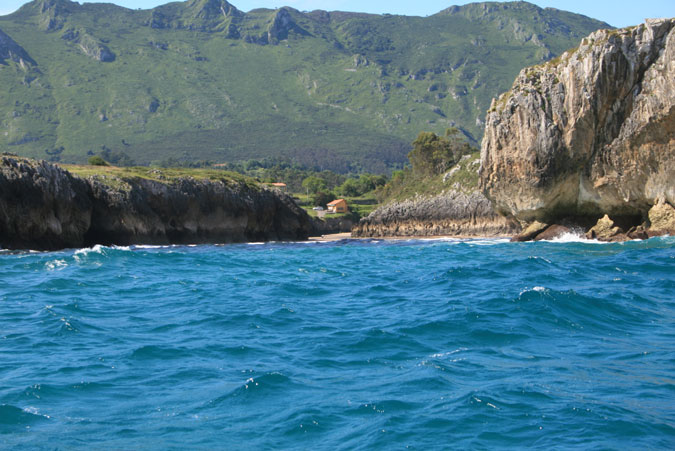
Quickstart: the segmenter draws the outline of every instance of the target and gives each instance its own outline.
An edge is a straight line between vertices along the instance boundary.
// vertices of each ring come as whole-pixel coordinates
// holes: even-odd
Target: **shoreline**
[[[347,239],[356,240],[386,240],[391,241],[410,240],[414,239],[421,240],[456,239],[460,240],[477,239],[510,239],[511,236],[502,235],[490,236],[449,235],[410,236],[384,236],[362,237],[354,237],[348,232],[343,233],[330,234],[308,237],[307,241],[318,242],[333,242]]]
[[[361,241],[366,240],[400,241],[411,240],[502,240],[507,240],[511,241],[512,236],[501,235],[487,236],[447,235],[419,236],[390,236],[368,237],[354,237],[349,233],[338,233],[309,237],[305,242],[335,242],[345,240]],[[590,243],[607,244],[624,243],[645,241],[651,238],[668,237],[672,236],[668,234],[654,236],[646,239],[635,238],[623,241],[606,241],[587,238],[583,234],[579,235],[573,234],[572,236],[564,234],[553,239],[540,240],[543,242],[573,242]],[[531,240],[520,243],[533,243],[538,241]]]

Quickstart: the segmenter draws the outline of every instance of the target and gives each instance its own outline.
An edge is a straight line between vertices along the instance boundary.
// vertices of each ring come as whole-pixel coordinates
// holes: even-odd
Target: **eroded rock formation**
[[[306,239],[313,228],[309,216],[287,195],[255,185],[229,180],[200,180],[189,177],[161,181],[142,178],[111,178],[91,177],[83,180],[50,163],[2,155],[0,159],[0,247],[12,249],[54,249],[89,246],[94,244],[191,243],[230,242]]]
[[[584,39],[579,47],[548,63],[521,71],[511,90],[494,101],[487,117],[481,156],[481,187],[500,213],[515,217],[524,222],[539,221],[552,223],[566,217],[599,218],[606,214],[616,221],[629,217],[634,225],[647,218],[647,213],[659,198],[675,206],[675,39],[675,19],[647,20],[639,26],[618,30],[600,30]]]
[[[451,190],[434,197],[413,199],[389,204],[379,208],[358,223],[351,232],[356,237],[417,236],[509,236],[520,231],[519,223],[495,213],[486,197],[476,191],[467,194],[460,191]]]

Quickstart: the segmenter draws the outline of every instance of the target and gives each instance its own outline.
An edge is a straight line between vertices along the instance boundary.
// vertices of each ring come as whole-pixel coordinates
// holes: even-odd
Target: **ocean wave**
[[[175,245],[148,245],[140,244],[138,245],[134,245],[130,247],[132,250],[141,249],[139,250],[160,249],[165,249],[175,247]]]
[[[45,263],[45,268],[49,271],[57,271],[65,269],[68,265],[65,259],[57,259],[55,260],[49,261]]]
[[[38,409],[33,407],[20,408],[12,405],[4,404],[0,404],[0,431],[5,428],[13,426],[17,426],[24,427],[29,426],[39,421],[49,420],[51,417],[48,415],[40,414]]]
[[[83,248],[75,250],[74,255],[77,256],[86,256],[91,254],[95,254],[106,255],[110,251],[130,251],[132,250],[130,246],[116,246],[118,245],[106,246],[98,244],[88,248]]]
[[[213,408],[234,402],[238,402],[237,398],[248,398],[268,395],[270,396],[283,397],[283,393],[287,392],[297,385],[294,381],[283,373],[274,371],[252,376],[247,378],[236,387],[225,394],[207,402],[204,407],[209,408]]]
[[[7,427],[0,425],[3,446],[14,449],[29,443],[55,443],[64,448],[80,448],[92,443],[109,448],[197,447],[215,448],[243,443],[250,448],[384,448],[399,447],[439,448],[439,437],[452,437],[455,448],[620,447],[626,443],[646,448],[667,448],[675,432],[672,408],[672,334],[675,240],[669,237],[620,244],[552,243],[505,244],[506,240],[483,240],[494,245],[482,246],[480,240],[352,241],[347,245],[279,243],[262,246],[245,245],[118,249],[104,246],[74,255],[74,249],[55,253],[4,255],[0,259],[0,376],[6,389],[0,391]]]
[[[149,345],[144,345],[133,350],[130,356],[132,359],[143,360],[151,360],[156,359],[167,360],[180,359],[191,355],[190,351],[184,348],[179,348],[167,346]]]
[[[473,246],[491,246],[504,244],[510,242],[510,239],[506,238],[487,238],[483,239],[471,239],[466,242]]]

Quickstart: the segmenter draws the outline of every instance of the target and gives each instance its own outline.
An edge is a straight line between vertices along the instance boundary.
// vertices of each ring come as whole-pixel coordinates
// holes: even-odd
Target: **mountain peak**
[[[186,4],[186,9],[193,11],[196,18],[209,19],[220,16],[225,17],[232,17],[241,16],[244,14],[234,6],[225,0],[189,0]]]
[[[41,29],[48,31],[58,30],[62,28],[66,17],[80,7],[78,3],[68,0],[36,0],[21,7],[21,11],[25,8],[34,11],[39,17],[39,25]]]
[[[232,21],[241,19],[245,14],[225,0],[190,0],[182,3],[171,3],[156,7],[152,11],[152,15],[149,25],[154,28],[168,28],[198,30],[210,32],[214,31],[229,30],[229,34],[236,35],[236,31],[232,30],[233,26]]]
[[[74,9],[80,6],[77,2],[75,2],[68,0],[34,0],[33,4],[38,8],[40,13],[52,13],[56,15],[66,14],[71,12]]]

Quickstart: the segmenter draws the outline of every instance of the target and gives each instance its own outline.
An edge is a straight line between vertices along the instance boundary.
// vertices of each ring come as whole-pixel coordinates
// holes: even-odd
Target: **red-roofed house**
[[[337,199],[327,204],[327,208],[329,213],[345,213],[349,211],[348,208],[347,202],[343,199]]]

